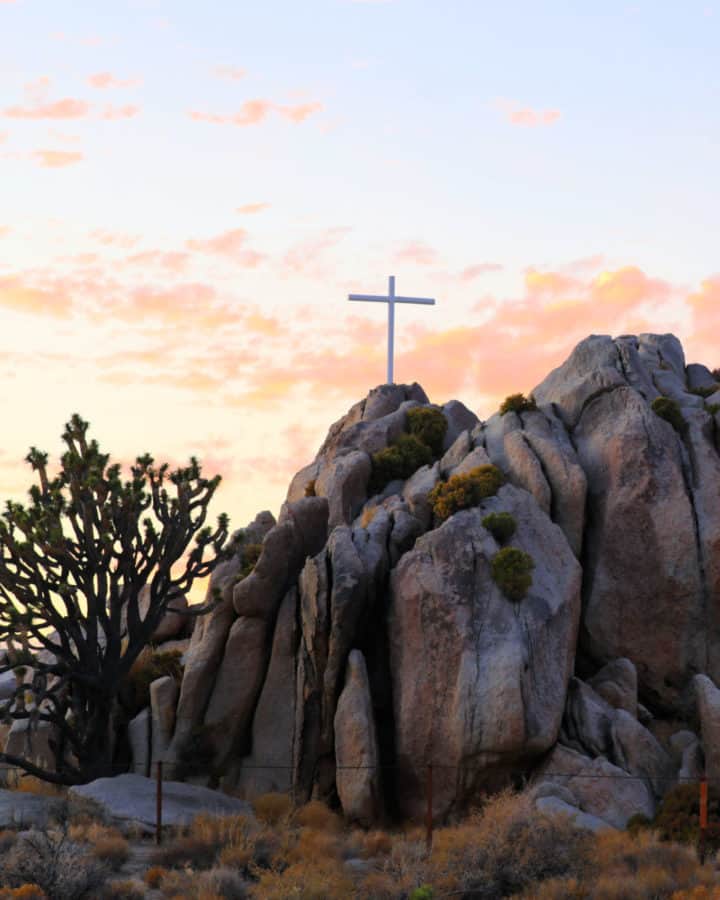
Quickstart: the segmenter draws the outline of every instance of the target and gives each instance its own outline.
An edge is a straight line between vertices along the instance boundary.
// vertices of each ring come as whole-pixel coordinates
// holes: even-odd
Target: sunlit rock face
[[[246,530],[263,547],[252,574],[241,573],[242,535],[237,558],[224,563],[213,576],[222,602],[193,632],[169,752],[174,759],[199,735],[210,744],[214,762],[206,779],[245,794],[275,789],[291,792],[299,803],[314,796],[346,807],[347,817],[367,823],[375,816],[418,817],[425,812],[424,788],[428,763],[436,763],[433,812],[437,819],[467,807],[481,792],[522,777],[544,777],[537,802],[561,804],[620,827],[633,812],[649,813],[677,769],[696,770],[702,751],[696,728],[697,695],[703,699],[703,732],[714,728],[708,698],[720,680],[720,468],[714,375],[702,365],[686,366],[682,347],[673,335],[590,336],[532,392],[535,404],[481,421],[458,400],[433,408],[419,384],[378,387],[333,425],[316,457],[293,478],[279,522],[261,517]],[[434,458],[375,492],[373,457],[406,434],[410,409],[440,410],[448,424],[441,450]],[[433,507],[433,490],[448,479],[491,464],[501,469],[506,483],[494,494],[440,520]],[[493,560],[505,546],[531,555],[532,581],[524,596],[511,600],[493,576]],[[490,512],[512,513],[516,533],[501,542],[482,522]],[[627,774],[628,785],[592,789],[582,777],[593,772]],[[652,719],[676,721],[677,738],[659,744]],[[572,769],[558,782],[548,758]],[[374,770],[361,775],[344,764],[357,759]]]

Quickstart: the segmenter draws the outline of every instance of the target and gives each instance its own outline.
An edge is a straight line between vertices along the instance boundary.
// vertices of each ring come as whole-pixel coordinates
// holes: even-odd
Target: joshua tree
[[[205,526],[207,508],[221,478],[204,479],[195,457],[188,466],[170,472],[167,463],[156,467],[150,455],[138,457],[127,480],[122,480],[120,464],[109,465],[109,455],[101,453],[95,440],[87,441],[88,423],[75,414],[61,437],[66,445],[57,476],[48,475],[46,454],[32,447],[26,458],[40,481],[31,487],[27,506],[9,501],[0,519],[0,642],[6,643],[7,659],[0,672],[14,671],[18,682],[12,697],[0,704],[0,715],[5,721],[28,720],[28,729],[49,722],[55,767],[45,767],[24,757],[0,753],[0,761],[59,785],[81,783],[112,772],[111,715],[121,682],[178,594],[188,592],[195,579],[208,575],[221,557],[228,530],[228,518],[221,514],[215,529]],[[147,609],[138,602],[144,585],[150,585]],[[193,615],[209,611],[209,605],[191,609]]]

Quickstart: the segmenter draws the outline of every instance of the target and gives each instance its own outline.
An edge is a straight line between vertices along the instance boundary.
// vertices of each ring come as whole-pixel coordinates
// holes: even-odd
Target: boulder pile
[[[720,455],[718,449],[720,386],[706,367],[686,364],[681,344],[673,335],[590,336],[525,399],[519,394],[485,422],[456,400],[434,407],[418,384],[379,386],[332,426],[315,459],[294,476],[277,522],[266,512],[234,537],[234,554],[214,572],[210,589],[219,588],[221,601],[193,630],[179,693],[155,684],[148,726],[164,735],[150,745],[165,759],[168,777],[190,777],[248,796],[269,791],[290,791],[298,803],[315,796],[339,804],[349,818],[368,825],[385,815],[413,818],[424,814],[427,767],[433,765],[433,813],[440,820],[467,807],[483,793],[524,777],[533,779],[538,806],[569,810],[590,824],[622,827],[635,812],[652,816],[657,802],[677,779],[720,772]],[[413,434],[418,409],[442,413],[442,431],[425,445]],[[497,468],[502,484],[488,488]]]

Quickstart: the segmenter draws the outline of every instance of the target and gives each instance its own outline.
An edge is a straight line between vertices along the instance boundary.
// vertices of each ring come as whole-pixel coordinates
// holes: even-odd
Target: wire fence
[[[623,782],[636,781],[644,783],[651,789],[652,784],[684,784],[695,785],[698,791],[699,811],[698,821],[699,827],[698,851],[702,862],[705,858],[708,824],[708,793],[710,785],[720,785],[720,777],[708,777],[704,774],[699,777],[622,773],[596,773],[544,770],[540,767],[532,776],[535,784],[550,780],[617,781]],[[362,765],[333,765],[332,770],[337,773],[348,772],[373,771],[377,773],[411,773],[424,793],[425,810],[424,825],[428,853],[432,849],[435,820],[434,806],[438,775],[454,771],[459,774],[486,771],[486,766],[461,765],[438,762],[425,762],[411,767],[407,761],[388,764]],[[167,759],[159,759],[152,762],[149,778],[154,784],[147,788],[154,792],[154,816],[144,815],[143,820],[158,845],[162,844],[166,777],[173,774],[172,767],[175,763]],[[0,816],[4,815],[4,826],[22,827],[45,824],[52,811],[40,802],[28,809],[28,800],[18,801],[18,815],[14,817],[2,806],[13,801],[6,796],[0,800]],[[291,784],[298,769],[292,764],[269,763],[242,763],[242,771],[269,772],[285,772],[288,776],[287,782]],[[23,791],[23,780],[29,776],[17,767],[0,762],[0,776],[6,785],[12,772],[16,790]],[[133,766],[119,764],[106,767],[107,775],[132,773]],[[293,804],[297,805],[293,787],[285,791]],[[216,812],[223,813],[219,803]],[[206,811],[213,812],[209,803]]]

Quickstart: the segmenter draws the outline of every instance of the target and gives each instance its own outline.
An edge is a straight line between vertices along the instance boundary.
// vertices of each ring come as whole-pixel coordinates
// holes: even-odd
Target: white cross
[[[387,383],[393,384],[394,357],[394,318],[395,312],[394,307],[396,303],[405,303],[427,305],[435,305],[435,299],[395,296],[395,276],[389,276],[389,288],[387,296],[356,294],[347,295],[349,301],[362,301],[388,303],[388,345],[387,368]]]

